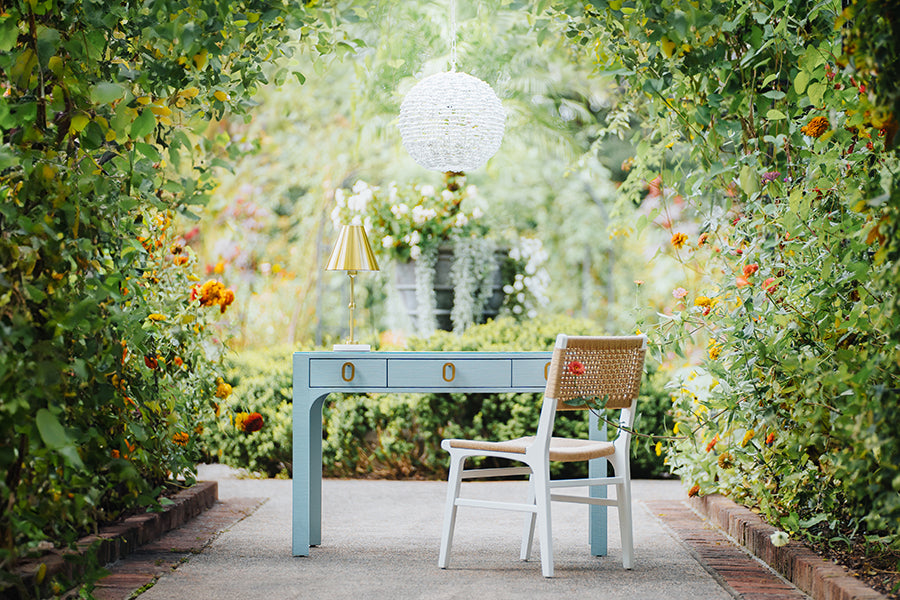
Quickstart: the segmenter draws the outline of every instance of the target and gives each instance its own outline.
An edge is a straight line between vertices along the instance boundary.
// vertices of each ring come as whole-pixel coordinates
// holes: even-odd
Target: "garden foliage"
[[[673,380],[672,401],[679,421],[670,461],[695,493],[723,492],[762,511],[771,522],[797,534],[828,539],[865,535],[900,546],[900,402],[900,330],[898,254],[900,193],[897,153],[898,45],[897,3],[849,2],[764,1],[612,1],[555,14],[568,25],[568,36],[604,69],[615,72],[625,93],[606,132],[624,134],[630,122],[640,122],[633,167],[621,190],[624,199],[637,203],[652,180],[662,201],[662,208],[638,222],[638,230],[655,222],[672,229],[668,252],[683,264],[683,280],[668,311],[646,325],[663,359],[684,356],[700,343],[705,360]],[[673,220],[670,216],[685,201],[696,219]]]
[[[442,478],[446,475],[447,455],[439,446],[445,437],[467,437],[485,439],[503,439],[533,434],[539,418],[541,394],[505,394],[332,394],[323,409],[323,471],[326,476],[338,477],[419,478]],[[233,466],[273,476],[291,472],[291,366],[289,349],[245,352],[238,358],[231,361],[225,378],[234,384],[234,393],[221,408],[228,413],[259,411],[267,425],[256,433],[243,433],[223,418],[207,426],[204,436],[208,458]],[[508,317],[471,327],[461,336],[446,332],[410,341],[410,351],[499,351],[552,350],[557,333],[598,334],[596,324],[565,317],[545,318],[520,323]],[[646,436],[666,433],[666,412],[670,404],[663,377],[651,376],[643,381],[635,429]],[[634,439],[632,466],[634,476],[659,476],[667,470],[655,449],[656,439],[638,437]],[[559,415],[558,434],[588,437],[587,413],[577,411]],[[565,465],[579,469],[584,465]]]
[[[197,427],[219,388],[217,362],[223,347],[210,326],[235,298],[220,281],[197,287],[190,236],[172,224],[177,215],[196,218],[192,211],[206,202],[213,188],[204,159],[213,150],[216,118],[245,109],[255,88],[266,81],[264,59],[282,54],[290,27],[299,27],[327,52],[333,43],[329,35],[318,35],[319,17],[282,3],[256,0],[238,3],[153,0],[139,3],[66,0],[12,1],[0,10],[0,474],[0,589],[12,584],[8,578],[17,559],[49,546],[65,547],[100,523],[133,508],[155,505],[163,483],[193,474]]]

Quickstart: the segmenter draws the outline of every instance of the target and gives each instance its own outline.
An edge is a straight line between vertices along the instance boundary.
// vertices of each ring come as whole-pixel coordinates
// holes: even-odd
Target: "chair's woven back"
[[[589,408],[585,405],[573,406],[565,402],[579,398],[590,398],[607,399],[606,407],[617,409],[630,407],[639,390],[643,369],[646,347],[646,338],[642,336],[600,337],[570,336],[566,348],[555,347],[544,394],[557,400],[557,410],[573,410]]]

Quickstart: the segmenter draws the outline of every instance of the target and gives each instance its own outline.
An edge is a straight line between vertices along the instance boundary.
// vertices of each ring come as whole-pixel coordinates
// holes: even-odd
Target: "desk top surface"
[[[467,358],[480,359],[541,358],[552,357],[552,351],[305,351],[294,352],[295,357],[328,358],[347,360],[354,359],[412,359],[445,358],[452,357],[462,359]]]

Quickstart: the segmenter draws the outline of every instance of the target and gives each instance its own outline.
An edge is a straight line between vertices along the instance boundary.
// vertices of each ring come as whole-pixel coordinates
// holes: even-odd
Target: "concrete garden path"
[[[133,593],[116,586],[116,577],[156,568],[159,579],[136,597],[142,600],[276,600],[325,597],[337,599],[470,598],[480,599],[529,598],[727,599],[737,597],[760,600],[807,598],[690,511],[680,483],[673,481],[634,481],[635,563],[633,571],[622,570],[616,518],[610,519],[610,551],[607,557],[590,557],[587,543],[585,507],[554,502],[555,579],[543,579],[536,546],[534,561],[523,564],[518,557],[521,514],[461,508],[449,570],[436,567],[445,490],[444,482],[414,481],[324,480],[323,544],[306,557],[291,557],[291,481],[242,479],[222,466],[203,466],[199,478],[218,480],[220,501],[208,513],[156,543],[156,553],[139,553],[111,567],[113,576],[102,582],[95,593],[101,599],[129,598]],[[520,498],[524,493],[524,482],[481,482],[469,484],[484,498]],[[170,565],[158,554],[169,545],[174,553],[182,546],[195,552],[176,554]]]

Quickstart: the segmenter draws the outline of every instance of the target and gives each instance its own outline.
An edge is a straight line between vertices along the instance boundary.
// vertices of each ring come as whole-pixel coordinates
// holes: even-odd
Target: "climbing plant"
[[[11,0],[0,9],[0,474],[0,588],[21,585],[12,574],[16,561],[49,546],[67,546],[100,523],[130,508],[155,504],[163,483],[191,479],[200,420],[230,390],[216,366],[224,348],[213,323],[236,299],[224,281],[196,276],[193,232],[182,224],[196,215],[215,190],[209,168],[227,163],[230,147],[217,130],[220,118],[245,112],[257,87],[271,79],[305,75],[265,67],[298,39],[314,54],[328,54],[345,42],[332,20],[335,10],[264,0],[234,2],[153,0],[138,3],[83,0]],[[58,593],[63,582],[44,582]]]
[[[900,328],[897,229],[900,204],[897,147],[897,5],[868,2],[747,1],[610,0],[577,7],[553,2],[548,17],[565,25],[575,51],[594,57],[599,69],[615,73],[624,95],[610,116],[604,135],[633,136],[636,152],[620,194],[620,211],[641,203],[649,187],[661,206],[633,222],[636,231],[661,226],[671,238],[663,250],[683,266],[682,282],[666,310],[640,325],[651,332],[659,361],[689,365],[672,379],[672,401],[678,422],[668,460],[694,493],[722,492],[761,510],[770,521],[793,533],[826,540],[862,536],[900,546],[900,446],[897,439],[900,378]]]

